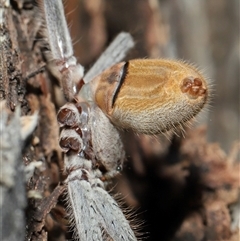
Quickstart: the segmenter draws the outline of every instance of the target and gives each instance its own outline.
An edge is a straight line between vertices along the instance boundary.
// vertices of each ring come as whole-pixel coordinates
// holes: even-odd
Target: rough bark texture
[[[239,63],[237,30],[239,1],[191,1],[123,0],[119,1],[109,0],[70,0],[65,4],[76,54],[81,64],[89,68],[105,47],[119,31],[125,30],[133,34],[137,47],[129,54],[128,58],[145,57],[161,57],[182,58],[194,62],[207,72],[211,79],[215,80],[215,94],[212,111],[206,116],[205,123],[210,120],[209,128],[193,128],[185,133],[185,138],[170,134],[166,137],[135,136],[131,133],[123,133],[128,158],[123,175],[116,179],[113,186],[115,194],[120,192],[126,206],[138,210],[133,218],[144,240],[192,241],[239,240],[239,227],[233,221],[238,217],[240,208],[236,204],[240,201],[239,188],[239,143],[231,144],[238,136],[239,113],[237,113],[239,82],[237,67]],[[71,233],[68,229],[64,200],[64,185],[60,185],[64,179],[62,155],[58,145],[58,135],[59,131],[56,116],[57,109],[64,103],[61,91],[56,82],[46,71],[39,71],[44,63],[41,51],[43,44],[41,33],[41,20],[36,2],[29,0],[0,1],[1,15],[0,22],[0,100],[6,100],[1,104],[0,115],[1,203],[0,238],[5,241],[24,240],[66,240],[71,238]],[[38,124],[33,134],[24,141],[21,137],[20,111],[22,117],[38,112]],[[228,154],[223,151],[219,145],[206,141],[206,134],[214,141],[220,142]]]

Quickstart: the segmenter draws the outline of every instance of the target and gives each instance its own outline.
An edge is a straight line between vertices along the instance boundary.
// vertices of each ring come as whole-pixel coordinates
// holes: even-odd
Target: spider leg
[[[76,84],[82,79],[84,70],[83,66],[79,64],[74,56],[72,44],[71,39],[65,18],[64,13],[62,2],[61,0],[41,0],[39,4],[41,10],[43,14],[43,18],[45,21],[45,27],[42,31],[47,39],[49,45],[50,51],[46,51],[45,54],[48,64],[48,68],[55,77],[60,81],[63,91],[65,97],[67,101],[72,101],[77,92]]]

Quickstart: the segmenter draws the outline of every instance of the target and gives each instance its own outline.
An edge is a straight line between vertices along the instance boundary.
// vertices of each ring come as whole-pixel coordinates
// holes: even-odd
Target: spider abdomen
[[[115,126],[125,129],[131,129],[136,132],[147,134],[156,134],[164,132],[188,121],[198,114],[208,100],[208,86],[205,79],[196,68],[180,61],[164,60],[160,59],[156,60],[142,60],[138,59],[127,62],[123,62],[106,70],[92,81],[92,86],[95,102],[109,118]]]

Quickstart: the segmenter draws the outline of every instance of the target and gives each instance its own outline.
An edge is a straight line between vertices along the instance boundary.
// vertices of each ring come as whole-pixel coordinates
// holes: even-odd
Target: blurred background
[[[233,142],[239,138],[239,95],[239,52],[240,43],[239,36],[239,0],[190,0],[122,0],[118,1],[112,0],[72,0],[65,3],[67,17],[70,28],[76,55],[80,63],[88,69],[90,67],[112,39],[121,31],[126,31],[132,34],[136,43],[135,49],[130,53],[129,58],[159,58],[182,59],[199,67],[208,79],[212,88],[212,96],[208,110],[204,112],[199,120],[200,123],[207,123],[208,127],[208,140],[212,142],[219,142],[222,148],[228,153]]]

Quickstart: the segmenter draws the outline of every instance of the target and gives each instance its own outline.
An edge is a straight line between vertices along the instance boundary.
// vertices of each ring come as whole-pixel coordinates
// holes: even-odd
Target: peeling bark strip
[[[3,2],[0,11],[1,11],[0,26],[0,66],[1,70],[0,83],[0,100],[7,99],[7,106],[14,110],[17,105],[23,103],[24,87],[22,81],[20,60],[19,57],[19,51],[16,32],[12,17],[12,9],[7,5],[7,1],[5,1],[5,5]]]
[[[28,219],[27,227],[26,240],[31,240],[34,233],[41,232],[42,229],[44,228],[46,220],[46,217],[50,212],[56,205],[60,195],[62,195],[64,191],[66,188],[67,187],[63,185],[63,186],[58,185],[51,194],[51,195],[45,198],[41,201],[40,205],[32,214],[31,218]]]

